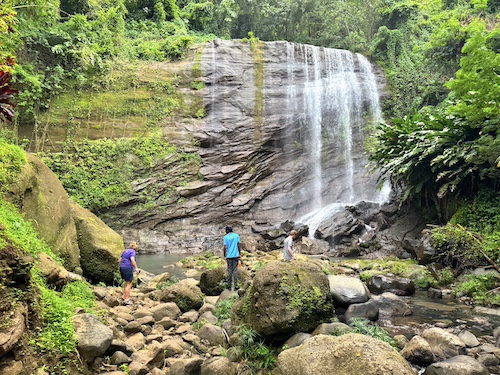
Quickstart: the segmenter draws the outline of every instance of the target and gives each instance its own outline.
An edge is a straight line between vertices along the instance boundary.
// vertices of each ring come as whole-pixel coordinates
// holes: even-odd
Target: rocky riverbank
[[[303,258],[294,263],[279,262],[277,253],[265,253],[246,258],[245,268],[241,273],[242,289],[237,293],[223,289],[224,266],[206,270],[199,270],[200,279],[187,278],[169,286],[168,272],[153,278],[142,277],[143,282],[133,290],[133,306],[121,306],[121,288],[95,287],[94,291],[106,316],[104,325],[86,314],[76,318],[83,328],[78,330],[80,355],[89,363],[92,373],[113,375],[128,374],[262,374],[327,374],[334,368],[336,374],[418,374],[500,374],[500,328],[492,327],[490,334],[478,337],[458,323],[431,327],[425,326],[410,335],[395,335],[391,341],[397,352],[386,343],[366,335],[360,336],[354,323],[358,318],[380,324],[411,313],[411,307],[403,296],[413,293],[415,288],[411,279],[397,276],[381,275],[365,283],[359,279],[360,264],[333,264],[327,260]],[[243,337],[236,325],[242,323],[253,329],[274,355],[273,360],[260,370],[242,353]],[[306,286],[312,276],[326,283],[328,293],[301,294],[300,289],[294,290],[291,285]],[[320,299],[324,305],[331,303],[331,317],[320,315],[311,302],[318,304]],[[234,303],[231,315],[221,316],[219,307],[230,302]],[[306,316],[312,329],[299,330]],[[183,263],[194,275],[195,263],[187,261]],[[292,284],[285,286],[283,279],[296,275]],[[274,293],[275,298],[269,298],[269,293]],[[319,298],[312,302],[313,295]]]

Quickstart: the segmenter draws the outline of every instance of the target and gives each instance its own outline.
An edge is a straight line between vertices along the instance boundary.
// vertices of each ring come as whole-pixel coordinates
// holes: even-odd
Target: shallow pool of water
[[[137,254],[136,258],[138,267],[144,270],[152,273],[156,275],[167,272],[169,273],[171,277],[173,276],[179,279],[186,278],[185,273],[185,269],[175,266],[176,263],[187,257],[192,256],[192,254],[172,254],[164,253],[162,254]]]

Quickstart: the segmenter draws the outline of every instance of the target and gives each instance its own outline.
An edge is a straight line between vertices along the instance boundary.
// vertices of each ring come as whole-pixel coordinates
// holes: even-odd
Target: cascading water
[[[387,199],[388,191],[377,191],[374,186],[358,185],[356,168],[363,167],[367,163],[362,154],[363,142],[363,129],[369,120],[377,123],[382,120],[376,81],[369,62],[364,56],[343,50],[327,49],[306,45],[287,44],[288,65],[295,67],[289,70],[290,75],[301,66],[305,80],[300,88],[291,83],[289,90],[288,106],[292,108],[302,108],[301,127],[306,128],[309,139],[305,140],[305,149],[310,161],[310,182],[307,193],[311,195],[311,203],[304,209],[308,211],[295,221],[308,225],[311,237],[321,223],[344,209],[345,205],[364,200],[381,203]],[[332,167],[328,156],[333,152],[341,157],[337,160],[340,164],[341,171],[337,177],[327,176]],[[303,91],[303,103],[297,104],[296,91]],[[294,82],[294,76],[289,76],[289,82]]]
[[[207,87],[204,95],[206,115],[198,127],[203,166],[200,171],[204,178],[203,186],[224,185],[218,191],[225,193],[221,198],[206,200],[222,205],[221,215],[244,215],[246,219],[264,223],[276,223],[291,220],[310,225],[311,233],[334,212],[361,200],[375,202],[383,202],[383,196],[376,188],[377,175],[369,175],[366,168],[367,161],[364,151],[364,130],[368,122],[377,123],[381,119],[376,80],[368,60],[361,55],[346,51],[285,42],[266,42],[252,46],[246,42],[217,40],[208,44],[199,59]]]

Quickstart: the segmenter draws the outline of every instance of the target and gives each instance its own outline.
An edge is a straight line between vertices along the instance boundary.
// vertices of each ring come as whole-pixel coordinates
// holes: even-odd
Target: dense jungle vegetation
[[[181,78],[143,79],[149,72],[140,65],[152,61],[182,61],[193,45],[216,38],[244,38],[248,36],[262,40],[283,40],[351,50],[365,54],[385,70],[390,94],[384,101],[386,123],[378,126],[367,146],[373,166],[382,170],[400,192],[402,202],[410,202],[425,209],[431,221],[442,224],[449,222],[477,232],[493,260],[498,261],[500,230],[499,188],[500,174],[499,102],[500,94],[500,0],[373,0],[367,1],[319,0],[282,1],[204,0],[37,0],[27,3],[20,0],[6,0],[0,6],[0,62],[2,66],[2,85],[1,108],[6,123],[14,117],[14,125],[2,125],[2,137],[21,143],[15,136],[27,123],[41,129],[62,120],[56,115],[61,108],[71,108],[62,119],[68,129],[68,143],[77,117],[98,113],[103,117],[105,111],[99,103],[109,102],[112,108],[120,108],[120,104],[113,102],[121,87],[132,82],[139,98],[130,116],[146,122],[149,136],[154,135],[160,120],[181,111],[198,118],[205,115],[198,105],[188,109],[176,93],[181,84]],[[60,156],[52,161],[52,167],[69,170]],[[134,70],[129,82],[121,79]],[[10,103],[17,105],[15,118]],[[114,112],[106,115],[117,117],[120,113]],[[103,200],[112,207],[113,201]],[[150,142],[141,142],[146,148]]]

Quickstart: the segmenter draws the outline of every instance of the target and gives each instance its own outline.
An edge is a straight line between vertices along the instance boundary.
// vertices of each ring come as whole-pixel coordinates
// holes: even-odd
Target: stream
[[[413,314],[405,317],[393,318],[389,321],[379,322],[392,335],[401,334],[410,337],[426,328],[434,326],[451,327],[460,326],[469,330],[477,336],[491,335],[493,329],[500,325],[500,309],[489,309],[480,307],[474,308],[452,298],[444,299],[428,299],[426,291],[417,291],[412,297],[404,297],[411,308]],[[166,272],[180,280],[186,278],[186,269],[174,265],[186,257],[192,256],[192,254],[137,254],[138,267],[156,275]]]

